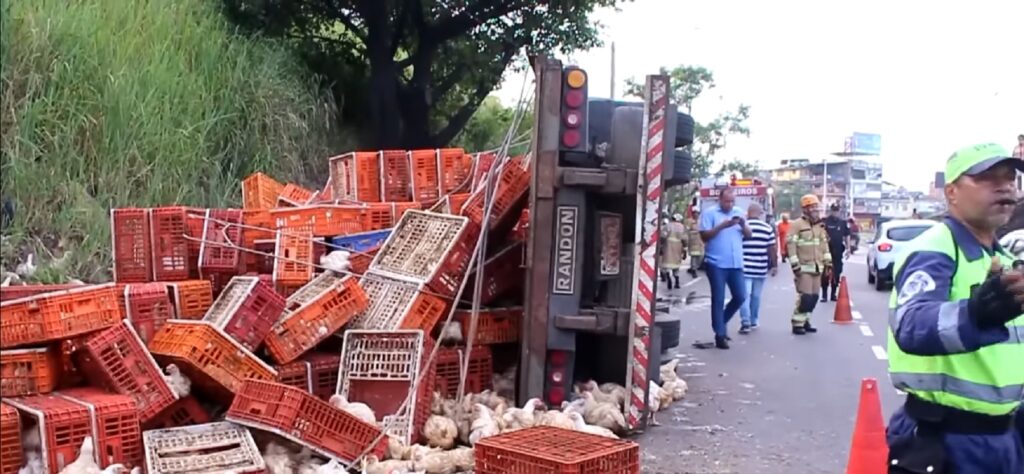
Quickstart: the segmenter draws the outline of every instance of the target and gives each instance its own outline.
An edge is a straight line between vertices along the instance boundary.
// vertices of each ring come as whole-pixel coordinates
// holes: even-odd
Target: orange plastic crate
[[[447,398],[456,398],[461,373],[460,369],[465,348],[440,348],[435,359],[436,370],[434,390]],[[487,346],[477,346],[471,350],[465,385],[465,393],[478,393],[492,388],[493,360],[491,348]]]
[[[465,154],[464,150],[459,148],[438,149],[438,165],[440,177],[440,191],[443,196],[452,193],[466,193],[470,192],[472,164],[472,157]]]
[[[493,308],[481,309],[478,316],[477,331],[474,341],[475,345],[488,345],[518,342],[523,311],[519,306],[512,308]],[[463,340],[468,341],[471,311],[465,310],[456,310],[454,320],[458,321],[462,328]]]
[[[257,277],[237,276],[232,278],[201,320],[209,323],[229,336],[250,351],[255,351],[266,337],[274,323],[279,319],[285,306],[285,299]]]
[[[278,198],[278,205],[283,207],[292,206],[301,206],[307,204],[313,196],[313,192],[312,191],[294,183],[287,183],[282,189]]]
[[[188,280],[168,284],[172,298],[175,319],[201,319],[212,304],[213,299],[211,282],[207,280]]]
[[[143,436],[146,464],[146,471],[150,474],[220,474],[224,473],[245,474],[267,473],[267,467],[249,429],[224,421],[190,426],[180,426],[144,431]]]
[[[611,439],[576,431],[546,426],[538,426],[526,429],[514,431],[482,439],[475,446],[475,473],[480,474],[589,474],[593,473],[612,474],[640,474],[640,453],[639,444],[629,441]]]
[[[199,266],[200,275],[205,279],[212,274],[234,274],[239,271],[241,262],[240,252],[237,248],[241,243],[241,228],[237,224],[241,224],[241,211],[233,209],[209,209],[207,211],[202,240],[200,245]]]
[[[205,227],[207,209],[193,208],[186,208],[186,229],[188,250],[189,272],[189,277],[193,279],[199,278],[199,260],[202,240]]]
[[[160,330],[149,345],[150,351],[159,362],[176,364],[186,376],[190,378],[194,386],[220,401],[229,401],[245,379],[274,380],[277,375],[276,371],[230,337],[207,322],[171,320]]]
[[[203,424],[210,421],[209,415],[203,408],[195,397],[190,395],[185,397],[177,399],[174,403],[155,416],[142,422],[142,426],[143,430],[153,430],[184,426]]]
[[[408,152],[411,169],[411,191],[413,200],[429,204],[437,201],[440,196],[439,158],[437,148],[427,150],[413,150]]]
[[[312,233],[293,230],[289,231],[278,231],[275,246],[275,256],[273,278],[275,285],[294,286],[301,286],[311,280],[313,273],[313,238]]]
[[[126,320],[121,323],[85,339],[74,356],[76,365],[93,385],[105,387],[115,392],[132,397],[136,404],[141,421],[146,422],[176,402],[177,396],[163,379],[163,372],[151,355],[144,342]]]
[[[120,321],[121,315],[115,284],[87,286],[0,303],[0,312],[3,316],[0,320],[0,348],[4,349],[33,344],[57,341],[110,327]]]
[[[99,435],[94,441],[94,448],[101,468],[114,464],[122,464],[129,469],[142,464],[142,443],[140,423],[134,400],[130,396],[108,393],[94,387],[83,387],[60,391],[59,395],[89,408],[93,418],[93,427]]]
[[[62,365],[59,347],[51,345],[47,347],[41,348],[8,350],[0,351],[0,397],[13,397],[49,393],[56,389],[59,383]]]
[[[365,310],[357,314],[348,325],[352,329],[375,330],[388,331],[402,329],[416,329],[430,331],[445,313],[447,306],[446,301],[425,291],[425,285],[412,283],[376,273],[370,269],[359,282],[368,298],[369,302]]]
[[[317,205],[271,210],[271,217],[276,229],[292,232],[300,232],[309,229],[315,237],[327,237],[362,232],[364,227],[363,218],[363,207],[354,205],[344,206],[321,204]]]
[[[381,202],[381,178],[379,156],[378,152],[352,152],[330,158],[330,182],[334,199],[356,202]]]
[[[20,418],[17,410],[13,407],[4,403],[0,402],[0,474],[17,474],[22,465],[21,429]]]
[[[381,435],[381,429],[327,403],[300,389],[279,383],[254,380],[245,380],[226,415],[226,420],[241,425],[271,432],[311,449],[319,454],[332,458],[337,458],[347,463],[352,462]],[[384,443],[378,442],[374,450],[378,455],[383,453]]]
[[[380,250],[381,246],[377,246],[361,252],[351,252],[349,260],[351,266],[350,271],[357,275],[364,275],[368,270],[370,264],[375,256]]]
[[[123,295],[123,313],[126,319],[129,320],[144,343],[149,341],[154,333],[159,330],[166,321],[174,316],[174,311],[166,283],[124,284]]]
[[[370,270],[425,283],[438,294],[454,296],[460,286],[468,268],[469,261],[475,249],[478,230],[466,217],[420,211],[407,211],[370,264]]]
[[[403,150],[385,150],[379,152],[381,183],[381,201],[390,202],[405,202],[411,200],[411,171],[407,152]]]
[[[29,285],[17,285],[0,287],[0,302],[30,297],[46,293],[76,288],[82,286],[82,284],[31,284]]]
[[[530,172],[529,163],[523,156],[507,161],[499,171],[499,175],[495,182],[494,196],[488,225],[490,229],[494,229],[504,222],[515,211],[515,217],[519,216],[516,205],[523,202],[523,198],[529,189],[530,179]],[[463,207],[462,214],[468,216],[477,226],[482,226],[485,187],[481,185]]]
[[[315,202],[331,202],[335,200],[334,195],[332,181],[329,176],[328,179],[324,186],[319,192],[315,198]]]
[[[306,391],[312,394],[311,369],[310,364],[304,360],[298,360],[286,364],[274,366],[278,373],[276,381],[279,383],[301,389]]]
[[[151,210],[150,221],[153,265],[153,276],[155,281],[172,281],[185,280],[189,278],[190,266],[187,233],[186,207],[164,207]]]
[[[288,298],[284,312],[269,333],[265,341],[267,350],[276,362],[283,364],[291,362],[343,327],[347,322],[359,312],[364,310],[368,303],[367,295],[359,285],[356,278],[349,276],[337,276],[332,272],[325,272],[300,289]]]
[[[522,210],[520,216],[511,231],[513,239],[525,243],[527,239],[529,231],[529,223],[530,211],[528,207]]]
[[[147,282],[152,280],[152,249],[150,233],[150,214],[147,209],[124,208],[111,210],[111,228],[113,255],[113,276],[115,281],[122,282]]]
[[[500,251],[485,262],[484,267],[484,281],[482,287],[481,304],[489,305],[498,298],[507,295],[521,294],[525,281],[525,270],[523,266],[524,252],[524,247],[522,243],[514,243]],[[464,290],[463,301],[472,301],[476,273],[473,272]]]
[[[418,202],[391,202],[387,203],[373,203],[363,206],[363,227],[366,232],[393,228],[407,210],[418,210],[422,209],[422,204]]]
[[[474,192],[478,189],[483,186],[486,175],[494,165],[497,160],[496,154],[492,152],[474,154],[471,171],[471,187],[465,192]]]
[[[256,172],[245,178],[242,182],[242,193],[243,207],[246,209],[269,209],[277,207],[278,197],[281,193],[284,186],[280,183],[262,172]]]
[[[243,251],[242,260],[246,271],[256,271],[264,257],[252,251],[258,250],[256,242],[274,238],[274,222],[268,209],[242,209],[241,247],[250,251]]]

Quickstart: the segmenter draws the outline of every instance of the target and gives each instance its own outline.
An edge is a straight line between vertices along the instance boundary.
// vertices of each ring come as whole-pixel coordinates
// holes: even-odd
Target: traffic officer
[[[944,167],[947,181],[944,191],[950,214],[941,225],[936,225],[914,240],[904,257],[896,259],[894,288],[891,296],[888,347],[890,377],[896,387],[907,393],[905,404],[893,415],[887,431],[890,473],[935,473],[1024,474],[1024,449],[1019,432],[1012,426],[1024,393],[1024,273],[1012,267],[1013,257],[1001,248],[995,236],[996,229],[1007,222],[1015,206],[1015,177],[1024,167],[1023,161],[1011,159],[1006,149],[993,143],[962,148],[951,156]]]
[[[850,243],[850,230],[845,220],[840,217],[840,205],[833,203],[830,207],[830,215],[823,221],[828,236],[830,253],[832,264],[832,271],[822,275],[821,302],[827,302],[829,298],[829,289],[831,289],[831,301],[837,301],[837,290],[843,269],[843,262],[847,249],[851,248]]]
[[[794,334],[814,333],[818,331],[810,323],[810,317],[816,305],[822,276],[829,271],[832,264],[829,252],[827,234],[820,218],[820,201],[814,194],[803,195],[800,202],[804,214],[798,219],[791,222],[787,238],[788,256],[794,274],[797,297],[796,305],[792,318],[792,330]]]
[[[684,220],[684,225],[687,231],[686,236],[687,249],[690,261],[690,266],[688,272],[692,278],[696,278],[698,270],[702,270],[704,257],[704,243],[700,236],[699,227],[699,222],[700,210],[695,205],[690,212],[692,216]]]

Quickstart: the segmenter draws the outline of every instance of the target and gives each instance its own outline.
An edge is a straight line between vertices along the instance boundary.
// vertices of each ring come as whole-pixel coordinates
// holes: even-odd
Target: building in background
[[[797,200],[801,194],[812,193],[822,197],[823,205],[839,204],[843,215],[852,215],[864,230],[872,229],[881,212],[882,184],[882,164],[871,160],[854,158],[838,157],[815,160],[803,159],[783,160],[781,166],[770,171],[770,179],[776,190],[778,209],[783,210],[792,208],[794,199],[788,196],[795,196]]]

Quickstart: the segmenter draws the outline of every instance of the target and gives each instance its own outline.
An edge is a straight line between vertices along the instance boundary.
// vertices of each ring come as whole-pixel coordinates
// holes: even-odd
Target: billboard
[[[854,132],[852,136],[847,138],[844,150],[848,153],[870,155],[880,155],[881,147],[881,138],[879,134],[872,134],[868,133]]]

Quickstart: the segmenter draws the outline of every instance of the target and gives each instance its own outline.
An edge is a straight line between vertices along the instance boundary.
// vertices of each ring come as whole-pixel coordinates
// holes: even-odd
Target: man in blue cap
[[[1024,274],[996,239],[996,229],[1008,220],[1016,204],[1015,180],[1019,171],[1024,171],[1024,161],[1013,159],[1004,147],[990,143],[958,149],[947,161],[945,174],[947,181],[944,191],[950,213],[942,225],[934,226],[912,242],[910,250],[896,263],[894,288],[890,299],[889,332],[889,372],[895,386],[908,394],[905,403],[893,416],[887,431],[890,473],[1024,474],[1024,449],[1019,431],[1014,426],[1024,392]]]

